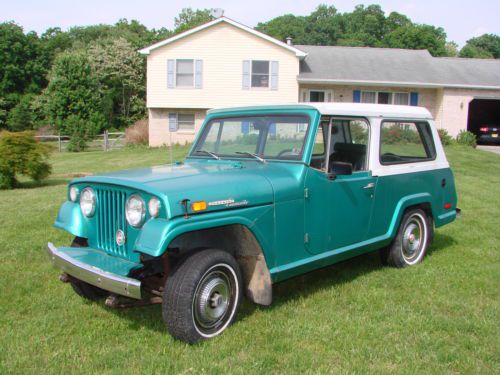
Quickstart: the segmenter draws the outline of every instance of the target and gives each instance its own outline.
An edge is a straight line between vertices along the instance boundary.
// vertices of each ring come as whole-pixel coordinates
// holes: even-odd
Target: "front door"
[[[366,240],[368,235],[377,180],[368,169],[367,157],[369,134],[369,127],[368,122],[362,119],[334,119],[321,123],[316,142],[315,153],[305,180],[305,237],[306,249],[313,254],[319,254],[326,251],[340,249]],[[340,164],[349,164],[352,169],[352,174],[348,175],[338,174],[332,174]]]

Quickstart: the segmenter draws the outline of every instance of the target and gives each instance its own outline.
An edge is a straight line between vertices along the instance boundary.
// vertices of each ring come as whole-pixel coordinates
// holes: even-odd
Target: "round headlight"
[[[82,212],[85,216],[90,217],[95,213],[96,203],[96,197],[95,193],[93,189],[89,187],[85,187],[87,188],[83,189],[80,195],[80,207]]]
[[[72,202],[76,202],[78,195],[78,190],[75,186],[71,186],[69,191],[70,199]]]
[[[127,222],[131,225],[135,227],[141,226],[144,220],[145,216],[145,203],[143,199],[137,194],[133,194],[126,202],[126,210],[125,210]]]
[[[148,210],[151,217],[158,217],[160,210],[161,204],[160,200],[155,197],[154,197],[150,199],[148,203]]]

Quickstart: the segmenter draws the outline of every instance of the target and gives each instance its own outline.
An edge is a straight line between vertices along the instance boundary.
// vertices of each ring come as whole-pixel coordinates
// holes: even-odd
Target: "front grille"
[[[119,246],[116,242],[115,238],[117,230],[120,229],[126,234],[125,204],[126,198],[126,193],[111,189],[99,187],[96,191],[97,197],[97,208],[96,212],[97,226],[97,244],[98,248],[104,250],[109,253],[119,255],[123,257],[127,257],[127,250],[126,245]]]

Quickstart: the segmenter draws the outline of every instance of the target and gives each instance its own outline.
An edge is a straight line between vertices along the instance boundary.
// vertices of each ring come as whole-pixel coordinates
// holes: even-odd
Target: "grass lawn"
[[[0,292],[0,373],[111,373],[124,374],[173,373],[186,374],[213,373],[228,374],[351,373],[498,374],[500,370],[500,214],[500,156],[487,152],[450,146],[446,151],[455,173],[462,218],[456,222],[437,230],[435,240],[424,263],[411,269],[382,268],[377,254],[370,254],[276,285],[274,289],[275,301],[271,308],[260,308],[245,301],[236,323],[219,338],[193,346],[173,341],[162,324],[160,306],[121,310],[108,309],[101,303],[84,302],[66,285],[58,281],[59,272],[51,267],[44,250],[48,240],[60,245],[70,243],[71,236],[52,227],[58,208],[66,198],[66,182],[76,173],[90,173],[166,163],[171,159],[168,150],[139,148],[77,154],[53,154],[53,175],[43,187],[28,183],[23,189],[0,191]],[[174,150],[174,159],[182,159],[187,147],[179,147]]]

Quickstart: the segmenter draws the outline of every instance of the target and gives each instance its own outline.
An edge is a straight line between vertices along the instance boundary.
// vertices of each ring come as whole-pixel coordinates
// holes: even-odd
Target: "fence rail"
[[[106,151],[123,147],[125,144],[125,132],[108,132],[106,131],[102,134],[96,135],[93,139],[87,142],[88,149],[92,150],[96,150],[103,149],[101,150]],[[62,135],[40,135],[34,137],[41,142],[53,143],[57,143],[57,148],[59,152],[67,151],[67,146],[70,142],[71,139],[70,136]]]

